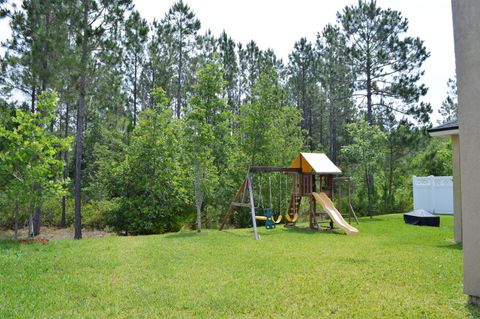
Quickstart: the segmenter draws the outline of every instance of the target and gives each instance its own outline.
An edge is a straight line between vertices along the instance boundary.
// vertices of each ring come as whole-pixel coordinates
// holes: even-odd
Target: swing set
[[[223,230],[234,211],[238,207],[245,207],[250,208],[250,218],[253,226],[254,238],[258,240],[257,221],[265,221],[266,229],[272,229],[283,220],[281,195],[282,191],[281,176],[279,179],[278,214],[275,219],[272,196],[272,179],[269,175],[269,207],[264,207],[261,175],[268,173],[281,173],[290,177],[290,187],[288,187],[288,178],[285,178],[285,198],[289,203],[285,213],[285,227],[295,226],[299,218],[302,198],[308,198],[309,206],[309,221],[311,229],[320,230],[332,229],[336,226],[348,235],[358,234],[358,230],[345,221],[342,215],[332,202],[334,194],[334,179],[340,183],[348,185],[347,207],[349,223],[353,216],[358,224],[358,221],[350,201],[351,189],[351,178],[333,178],[342,172],[334,165],[326,155],[321,153],[300,153],[294,160],[290,167],[260,166],[253,166],[249,168],[246,177],[229,206],[219,230]],[[257,195],[260,207],[255,207],[255,200],[253,178],[255,174],[259,174],[258,181],[259,191]],[[343,205],[341,187],[339,193],[338,205],[341,209]],[[323,227],[322,222],[329,222],[329,227]],[[323,211],[317,211],[317,203],[322,207]],[[290,188],[290,196],[288,196],[288,188]]]
[[[257,212],[263,212],[263,214],[256,214],[255,219],[258,221],[265,221],[265,225],[266,229],[274,229],[278,223],[279,225],[283,219],[282,206],[283,206],[282,199],[282,175],[278,176],[278,193],[277,200],[278,198],[277,210],[278,214],[276,214],[273,202],[272,189],[272,175],[268,176],[269,194],[269,206],[265,208],[262,187],[262,175],[260,174],[257,179],[258,181],[259,189],[258,191],[259,205],[256,209]],[[288,195],[287,185],[288,186],[287,180],[285,177],[285,199]],[[251,215],[248,223],[252,222]],[[277,217],[274,216],[277,215]]]

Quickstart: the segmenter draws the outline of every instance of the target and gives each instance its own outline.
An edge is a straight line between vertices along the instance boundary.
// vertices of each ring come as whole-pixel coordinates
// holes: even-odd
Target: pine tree
[[[187,95],[187,90],[188,86],[191,82],[192,60],[192,52],[196,44],[196,39],[197,33],[201,26],[200,22],[188,5],[183,2],[183,0],[179,0],[172,6],[162,21],[162,27],[168,38],[168,43],[171,47],[173,72],[174,76],[172,86],[174,89],[175,105],[174,109],[177,117],[181,116]]]
[[[417,37],[406,36],[408,29],[408,20],[402,16],[400,12],[390,9],[383,9],[377,6],[376,0],[359,0],[358,4],[345,7],[341,13],[337,13],[337,19],[342,28],[342,32],[347,40],[349,51],[350,62],[353,66],[356,77],[355,86],[355,96],[359,98],[359,107],[366,107],[366,119],[371,126],[375,121],[375,112],[379,113],[386,108],[401,113],[422,117],[427,109],[418,104],[419,98],[428,92],[424,84],[417,84],[424,73],[421,69],[423,63],[430,55],[426,50],[424,42]],[[366,99],[366,106],[361,102]]]
[[[295,152],[299,151],[303,143],[302,132],[300,127],[301,113],[296,107],[287,103],[286,93],[280,84],[275,70],[272,66],[270,69],[265,70],[260,73],[259,78],[252,91],[252,103],[243,104],[240,111],[239,146],[244,158],[242,165],[246,167],[260,165],[287,165],[286,157],[294,157]]]
[[[8,0],[0,0],[0,20],[4,18],[9,15],[10,11],[8,8]]]
[[[6,94],[13,91],[21,92],[28,96],[30,101],[30,108],[32,113],[36,112],[36,102],[39,94],[49,89],[63,90],[61,79],[65,73],[65,66],[68,60],[67,55],[70,51],[68,49],[68,28],[62,23],[67,15],[67,11],[58,0],[48,0],[44,1],[24,1],[21,8],[15,10],[12,14],[12,36],[6,43],[7,51],[4,63],[5,77],[3,84],[3,89]],[[34,231],[37,235],[40,231],[41,209],[38,205],[34,210]],[[49,128],[52,133],[54,130],[56,119],[52,118]],[[43,192],[39,187],[34,187],[33,192]]]
[[[327,25],[324,29],[321,34],[318,34],[315,49],[317,57],[316,70],[316,76],[321,86],[323,95],[323,100],[319,105],[319,124],[315,125],[320,129],[320,141],[323,142],[322,136],[327,135],[329,156],[335,164],[340,150],[342,140],[345,140],[346,132],[344,128],[346,124],[353,120],[355,114],[352,99],[353,74],[346,57],[347,51],[345,40],[338,28],[332,25]],[[328,125],[328,129],[325,134],[321,128]],[[322,118],[328,119],[328,123],[325,125]]]
[[[108,39],[103,38],[108,27],[114,27],[118,21],[122,19],[124,13],[131,5],[131,0],[119,0],[106,2],[93,0],[82,0],[79,8],[81,13],[80,17],[73,16],[79,46],[78,50],[80,57],[78,87],[78,96],[77,119],[75,145],[75,231],[74,239],[82,239],[81,206],[81,195],[82,181],[81,177],[82,169],[82,158],[84,146],[84,137],[86,106],[86,97],[90,79],[89,65],[91,62],[93,49],[97,49],[92,44],[96,44],[98,48],[102,44],[108,43]],[[106,39],[106,43],[101,41]]]
[[[442,117],[443,118],[437,122],[441,124],[456,120],[458,119],[458,93],[457,89],[456,78],[453,79],[449,79],[447,83],[448,88],[447,95],[446,99],[442,103],[440,107],[439,112]]]
[[[124,45],[125,57],[124,62],[127,73],[127,89],[130,94],[129,100],[133,105],[133,109],[131,110],[133,119],[133,127],[136,126],[137,121],[138,103],[139,82],[138,78],[141,73],[144,66],[145,52],[145,47],[148,40],[148,36],[149,28],[146,20],[141,18],[138,11],[133,11],[125,24],[125,34]]]
[[[238,99],[236,95],[237,90],[236,90],[238,78],[238,65],[236,53],[236,45],[233,39],[227,35],[224,30],[218,39],[218,49],[221,60],[224,80],[226,81],[226,91],[228,102],[230,108],[234,114],[238,114]]]
[[[305,38],[301,38],[299,41],[295,42],[293,51],[289,54],[289,61],[288,70],[290,91],[294,102],[299,109],[302,110],[303,117],[302,124],[302,128],[305,132],[308,138],[310,150],[313,150],[313,114],[314,92],[316,90],[315,67],[315,59],[312,44]],[[324,114],[320,114],[321,119]]]

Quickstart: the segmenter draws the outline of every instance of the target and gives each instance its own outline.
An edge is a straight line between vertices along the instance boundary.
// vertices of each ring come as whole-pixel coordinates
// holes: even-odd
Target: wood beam
[[[251,166],[249,169],[249,173],[260,173],[279,172],[294,172],[298,173],[301,172],[301,169],[297,168],[286,167],[266,166]]]

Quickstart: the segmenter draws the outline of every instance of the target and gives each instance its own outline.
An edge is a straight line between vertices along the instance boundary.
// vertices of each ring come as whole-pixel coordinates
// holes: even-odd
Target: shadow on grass
[[[17,248],[19,244],[19,242],[11,239],[0,239],[0,249],[10,249]]]
[[[480,318],[480,307],[473,305],[467,302],[466,307],[470,313],[472,319],[473,318]]]
[[[253,229],[251,233],[245,234],[240,233],[230,230],[235,230],[233,229],[225,229],[221,231],[220,232],[228,234],[229,236],[242,237],[244,238],[248,236],[252,236],[253,234]]]
[[[384,222],[387,220],[396,220],[397,218],[386,219],[381,217],[386,216],[388,215],[376,215],[371,218],[368,216],[363,216],[359,218],[360,223],[380,222]],[[355,223],[355,224],[357,223],[352,220],[352,224]]]
[[[323,229],[319,230],[311,229],[308,227],[288,227],[285,229],[289,232],[301,233],[306,234],[312,235],[319,234],[328,235],[332,234],[333,235],[343,235],[345,234],[336,229],[330,230],[332,229]]]
[[[451,243],[453,244],[439,245],[436,247],[449,249],[456,250],[463,250],[463,247],[462,243]]]
[[[185,232],[169,233],[164,235],[163,237],[167,239],[180,238],[189,238],[199,236],[196,232],[192,231],[193,232]]]

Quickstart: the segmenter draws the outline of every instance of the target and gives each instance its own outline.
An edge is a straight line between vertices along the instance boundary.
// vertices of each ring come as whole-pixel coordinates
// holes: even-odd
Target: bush
[[[138,203],[133,199],[121,198],[123,199],[119,199],[120,204],[114,209],[107,212],[106,225],[110,226],[116,232],[123,235],[139,235],[156,234],[180,230],[180,229],[184,220],[183,214],[174,214],[170,213],[166,214],[158,207],[145,205],[145,203]]]
[[[118,208],[118,200],[114,199],[109,200],[94,200],[82,203],[82,226],[85,228],[102,230],[106,228],[107,224],[107,216],[109,212]],[[51,198],[46,201],[42,207],[42,226],[55,227],[59,227],[61,222],[61,212],[62,210],[60,198]],[[74,216],[75,202],[74,198],[68,198],[66,202],[66,226],[72,226],[74,222]],[[28,219],[28,214],[26,216]]]

